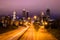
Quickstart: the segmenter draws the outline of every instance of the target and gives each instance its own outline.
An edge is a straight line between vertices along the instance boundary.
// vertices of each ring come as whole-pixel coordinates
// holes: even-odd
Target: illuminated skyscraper
[[[26,17],[26,10],[24,9],[23,8],[22,13],[23,19],[27,18]]]
[[[44,12],[42,12],[41,15],[41,23],[43,23]]]
[[[50,9],[47,9],[46,12],[46,17],[48,21],[50,18]]]
[[[16,20],[16,11],[13,11],[13,21]]]
[[[26,18],[30,17],[29,16],[29,12],[27,10],[26,14]]]
[[[50,16],[50,9],[47,9],[46,12],[47,15]]]

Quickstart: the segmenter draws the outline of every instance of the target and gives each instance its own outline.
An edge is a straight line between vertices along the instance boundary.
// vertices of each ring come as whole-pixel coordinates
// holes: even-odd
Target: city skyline
[[[15,9],[17,13],[17,15],[22,14],[22,9],[24,9],[24,8],[28,11],[30,11],[28,12],[33,15],[36,14],[34,15],[41,13],[39,12],[44,11],[45,12],[48,7],[51,11],[51,15],[55,17],[58,16],[59,18],[60,14],[60,7],[59,2],[60,4],[60,0],[0,0],[0,15],[8,15],[12,14],[12,13]]]
[[[60,0],[0,0],[0,40],[60,40],[60,17],[59,19],[60,15],[60,7],[59,3],[60,5]]]

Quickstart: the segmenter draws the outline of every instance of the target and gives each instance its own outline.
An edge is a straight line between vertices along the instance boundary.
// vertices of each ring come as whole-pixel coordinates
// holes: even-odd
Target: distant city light
[[[28,21],[29,20],[32,18],[28,17]]]
[[[37,16],[34,16],[34,19],[37,19]]]

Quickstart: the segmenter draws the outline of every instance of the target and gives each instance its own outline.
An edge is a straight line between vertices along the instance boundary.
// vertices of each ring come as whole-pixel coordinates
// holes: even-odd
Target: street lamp
[[[37,16],[34,16],[34,19],[37,19]]]
[[[32,18],[28,17],[28,21],[29,20]]]
[[[45,22],[45,26],[46,25],[49,23]]]

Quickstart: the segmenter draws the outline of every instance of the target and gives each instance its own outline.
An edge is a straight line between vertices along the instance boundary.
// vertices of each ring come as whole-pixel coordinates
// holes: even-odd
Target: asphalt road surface
[[[39,30],[35,31],[37,30],[35,29],[33,24],[31,24],[30,28],[19,38],[17,39],[20,40],[57,40],[54,36],[45,29],[44,26],[40,26]],[[37,25],[36,27],[38,27]]]
[[[40,26],[39,29],[40,30],[37,30],[33,27],[35,27],[31,22],[31,25],[28,27],[22,27],[12,31],[2,34],[0,34],[0,40],[57,40],[54,36],[45,29],[44,26]],[[39,26],[35,26],[37,27]]]
[[[16,40],[29,28],[27,27],[19,27],[18,29],[14,30],[1,34],[0,35],[0,40]]]

